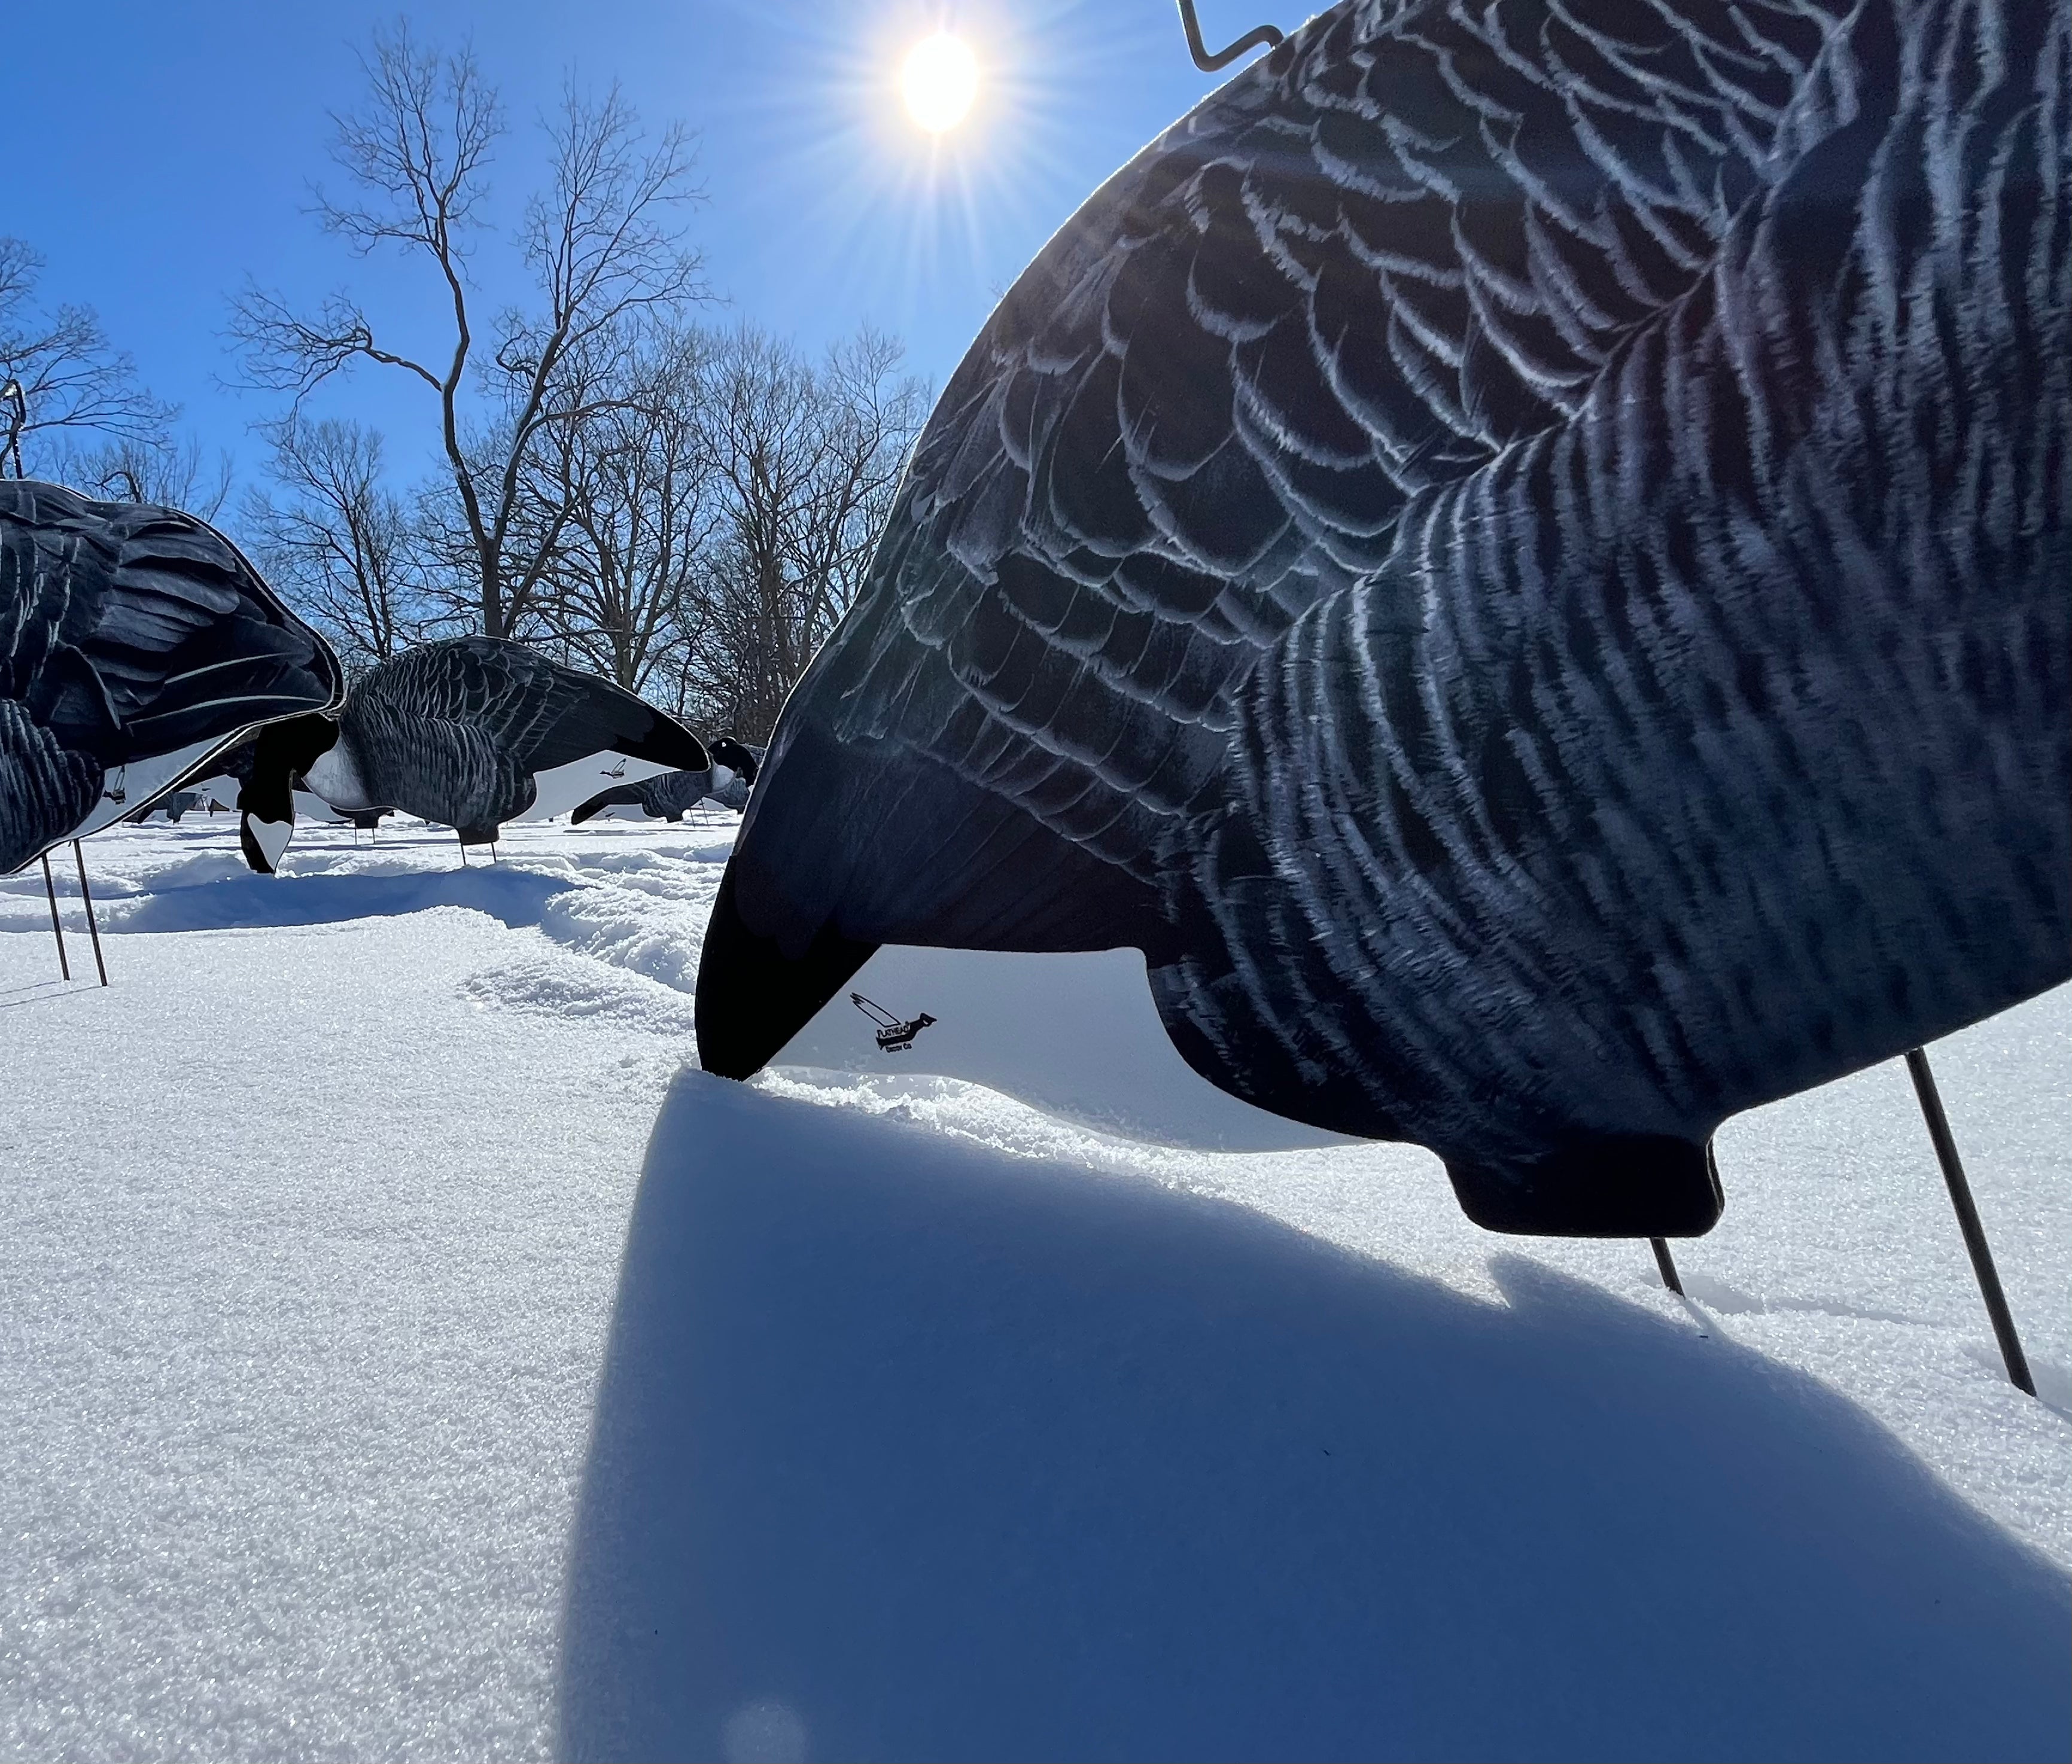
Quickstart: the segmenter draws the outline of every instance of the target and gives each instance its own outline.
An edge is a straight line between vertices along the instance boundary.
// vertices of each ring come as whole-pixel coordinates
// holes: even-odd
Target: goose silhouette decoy
[[[379,810],[396,810],[454,827],[462,847],[494,842],[504,822],[524,812],[536,800],[535,774],[607,751],[681,769],[701,769],[709,763],[702,742],[684,726],[611,682],[557,663],[516,642],[472,636],[422,645],[380,663],[355,683],[338,717],[303,717],[261,730],[240,800],[243,850],[254,870],[273,872],[293,834],[293,788],[302,786],[363,826]]]
[[[204,806],[206,799],[203,794],[193,790],[175,788],[143,808],[127,816],[126,820],[132,824],[143,825],[154,814],[161,815],[169,823],[177,825],[188,812]]]
[[[0,479],[0,873],[16,872],[51,848],[150,807],[261,724],[333,708],[343,692],[339,663],[323,639],[290,612],[228,539],[199,519],[158,505],[99,502],[47,482]]]
[[[1496,1229],[1636,1237],[1702,1233],[1721,1205],[1709,1138],[1727,1116],[1889,1057],[2063,981],[2072,970],[2072,287],[2067,7],[2050,0],[1694,0],[1638,7],[1618,0],[1363,0],[1327,10],[1157,139],[1091,199],[1011,289],[945,389],[919,443],[859,597],[787,701],[705,936],[695,1010],[704,1065],[740,1077],[770,1060],[881,942],[1027,951],[1139,948],[1168,1034],[1194,1069],[1240,1098],[1328,1130],[1423,1144],[1442,1157],[1469,1216]]]
[[[759,762],[760,753],[729,736],[718,736],[706,744],[712,764],[705,769],[664,773],[633,783],[612,786],[588,798],[571,813],[571,824],[582,824],[609,806],[638,806],[647,818],[676,822],[701,802],[709,798],[738,812],[746,806]]]

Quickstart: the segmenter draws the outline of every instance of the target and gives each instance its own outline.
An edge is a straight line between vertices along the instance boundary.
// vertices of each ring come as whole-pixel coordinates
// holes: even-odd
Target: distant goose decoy
[[[751,749],[729,736],[720,736],[706,744],[713,765],[701,769],[671,772],[633,783],[613,786],[589,798],[571,813],[571,824],[582,824],[609,806],[638,806],[647,817],[676,822],[701,801],[711,799],[738,812],[746,806],[763,750]]]
[[[144,824],[153,814],[159,814],[170,823],[176,825],[190,811],[204,806],[206,799],[202,794],[191,790],[175,789],[148,806],[128,816],[127,819],[133,824]]]
[[[752,746],[726,737],[724,753],[715,744],[715,756],[726,775],[715,774],[716,782],[709,794],[709,799],[736,813],[744,813],[768,749],[764,746]]]
[[[2053,0],[1363,2],[1331,7],[1165,133],[1098,191],[1014,285],[948,386],[919,443],[860,597],[789,699],[706,933],[695,1007],[704,1065],[740,1077],[768,1061],[882,942],[1022,951],[1141,948],[1168,1034],[1198,1072],[1241,1098],[1322,1127],[1433,1149],[1471,1218],[1500,1230],[1631,1237],[1701,1233],[1720,1208],[1709,1138],[1726,1117],[1906,1051],[2063,981],[2072,970],[2072,271],[2067,113],[2072,10]]]
[[[494,842],[503,823],[523,813],[536,801],[535,775],[607,751],[676,767],[701,769],[709,763],[701,742],[679,722],[608,680],[557,664],[517,642],[472,637],[426,644],[380,663],[354,683],[339,717],[305,717],[262,731],[240,802],[244,851],[254,870],[273,872],[293,832],[293,790],[298,784],[363,827],[391,809],[454,827],[462,847]]]
[[[156,505],[100,502],[39,481],[0,480],[0,873],[16,872],[61,842],[76,839],[150,806],[259,724],[334,708],[342,695],[342,672],[326,642],[290,613],[228,539],[196,518]]]

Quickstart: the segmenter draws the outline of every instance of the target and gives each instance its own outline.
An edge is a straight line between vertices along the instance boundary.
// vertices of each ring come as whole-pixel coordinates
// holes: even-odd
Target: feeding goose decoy
[[[614,786],[588,798],[571,813],[571,824],[582,824],[609,806],[638,807],[646,817],[676,822],[701,801],[710,799],[738,812],[746,806],[763,750],[752,749],[730,736],[720,736],[706,743],[711,762],[705,769],[667,773],[633,783]]]
[[[1013,287],[946,388],[919,444],[860,597],[787,703],[705,935],[695,1008],[703,1065],[738,1077],[767,1062],[882,942],[1024,951],[1140,948],[1170,1037],[1197,1072],[1258,1106],[1342,1133],[1420,1142],[1442,1157],[1469,1216],[1499,1230],[1634,1237],[1702,1233],[1721,1205],[1708,1142],[1726,1117],[1899,1053],[2063,981],[2072,970],[2072,309],[2067,95],[2072,10],[2047,0],[1682,0],[1672,8],[1595,0],[1363,1],[1329,9],[1150,145],[1086,203]]]
[[[536,800],[535,774],[607,751],[689,770],[709,764],[700,740],[674,719],[606,679],[560,665],[516,642],[473,637],[424,644],[380,663],[355,683],[338,717],[304,717],[262,730],[240,802],[244,851],[253,869],[272,872],[293,833],[293,790],[298,785],[352,818],[393,809],[454,827],[462,847],[494,842],[504,822],[524,812]]]
[[[156,505],[96,501],[54,484],[0,479],[0,873],[14,872],[51,849],[150,806],[260,724],[335,707],[343,690],[339,664],[323,638],[290,613],[228,539],[196,518]]]

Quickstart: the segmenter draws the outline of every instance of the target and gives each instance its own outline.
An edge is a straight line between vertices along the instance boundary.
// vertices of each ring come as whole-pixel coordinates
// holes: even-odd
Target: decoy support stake
[[[106,987],[109,982],[98,935],[97,925],[84,862],[83,850],[80,840],[73,839],[73,845],[83,901],[87,916],[92,943],[101,986]]]
[[[1177,0],[1190,52],[1196,66],[1203,72],[1215,72],[1256,47],[1277,47],[1285,39],[1285,34],[1272,25],[1263,25],[1251,31],[1221,51],[1212,54],[1207,50],[1193,0]]]
[[[1924,1050],[1918,1047],[1906,1052],[1905,1060],[1957,1215],[1960,1228],[2012,1383],[2033,1397],[2036,1389]]]
[[[69,968],[55,893],[54,883],[47,851],[41,857],[53,930],[60,959],[61,975],[68,983],[70,978]]]
[[[1671,1292],[1679,1297],[1684,1296],[1684,1292],[1666,1239],[1658,1237],[1649,1239],[1663,1285]]]

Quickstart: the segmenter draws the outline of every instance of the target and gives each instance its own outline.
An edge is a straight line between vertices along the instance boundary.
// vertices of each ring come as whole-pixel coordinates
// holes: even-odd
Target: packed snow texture
[[[0,1756],[2065,1757],[2072,1727],[2072,999],[2053,993],[1931,1050],[2041,1395],[2008,1385],[1904,1071],[1895,1063],[1728,1123],[1717,1142],[1729,1209],[1713,1234],[1675,1247],[1689,1299],[1665,1291],[1644,1245],[1494,1238],[1466,1224],[1429,1155],[1305,1134],[1206,1091],[1162,1042],[1133,954],[1038,959],[883,951],[854,984],[898,1016],[935,1015],[909,1052],[883,1056],[845,994],[750,1087],[690,1070],[697,948],[737,821],[713,812],[682,824],[514,825],[495,864],[409,821],[371,836],[305,822],[279,879],[247,874],[228,816],[112,830],[86,846],[113,986],[98,987],[68,859],[56,862],[74,979],[60,982],[39,868],[1,881],[0,973],[10,1080],[0,1137]]]

